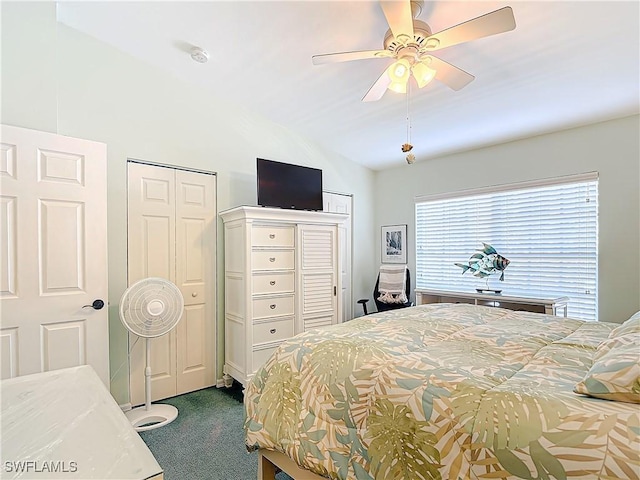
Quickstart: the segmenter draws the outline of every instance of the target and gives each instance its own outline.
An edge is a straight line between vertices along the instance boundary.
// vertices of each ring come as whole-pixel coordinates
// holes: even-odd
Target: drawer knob
[[[275,237],[276,235],[272,233],[273,234],[269,234],[269,238],[271,239],[275,239]]]
[[[271,262],[275,262],[276,258],[274,257],[270,257],[269,260]]]
[[[270,307],[271,309],[275,309],[276,308],[276,304],[271,304]]]
[[[198,293],[196,292],[194,292],[191,294],[193,298],[197,297]]]
[[[272,330],[271,328],[269,332],[272,334],[275,334],[276,333],[276,329],[274,327]]]
[[[276,285],[276,281],[274,280],[272,280],[269,282],[271,286],[272,286]]]

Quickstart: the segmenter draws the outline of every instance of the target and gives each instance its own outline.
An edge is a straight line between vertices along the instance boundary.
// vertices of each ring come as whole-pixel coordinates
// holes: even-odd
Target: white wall
[[[376,183],[379,196],[376,202],[376,223],[378,227],[387,224],[408,224],[408,250],[412,271],[415,272],[415,233],[414,196],[441,193],[595,171],[599,173],[599,321],[622,322],[640,309],[640,119],[638,115],[507,143],[378,172],[376,176]],[[429,145],[415,145],[420,149],[426,149]]]
[[[259,157],[322,168],[325,189],[354,195],[354,225],[353,282],[354,300],[369,295],[376,266],[371,264],[374,250],[367,237],[373,223],[373,172],[258,116],[191,86],[105,44],[55,22],[55,3],[12,3],[2,2],[2,123],[52,132],[106,143],[108,151],[108,211],[110,343],[110,360],[112,377],[111,391],[120,404],[128,401],[127,333],[118,318],[117,305],[126,285],[126,159],[131,158],[217,172],[218,211],[235,206],[256,204],[255,158]],[[218,377],[222,375],[223,353],[223,321],[222,245],[223,235],[218,234],[218,327],[217,331]],[[223,231],[219,220],[218,231]]]

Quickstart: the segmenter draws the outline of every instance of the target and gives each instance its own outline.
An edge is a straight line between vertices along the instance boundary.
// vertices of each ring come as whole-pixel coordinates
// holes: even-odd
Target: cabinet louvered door
[[[340,278],[338,274],[337,227],[333,226],[311,225],[298,225],[299,243],[299,295],[298,299],[299,305],[298,326],[297,331],[306,331],[313,328],[328,326],[339,322],[340,298],[337,293],[341,291]]]

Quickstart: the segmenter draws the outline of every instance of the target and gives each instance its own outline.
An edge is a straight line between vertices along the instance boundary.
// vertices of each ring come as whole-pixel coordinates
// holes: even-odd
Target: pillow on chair
[[[403,304],[407,303],[406,286],[406,277],[407,269],[406,265],[381,265],[378,280],[378,290],[380,294],[376,300],[388,304]]]

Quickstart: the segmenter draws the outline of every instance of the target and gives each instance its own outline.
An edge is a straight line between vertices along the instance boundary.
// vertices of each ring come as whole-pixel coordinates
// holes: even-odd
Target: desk
[[[0,387],[2,391],[0,418],[2,430],[0,476],[4,479],[10,478],[31,479],[101,479],[162,480],[163,474],[161,468],[144,442],[134,429],[95,372],[90,366],[81,366],[2,380]]]
[[[471,292],[460,292],[444,291],[428,289],[416,289],[416,305],[435,303],[463,303],[499,307],[514,310],[519,310],[528,311],[550,315],[557,315],[561,312],[563,317],[567,317],[567,305],[570,297],[545,298],[521,297]]]

